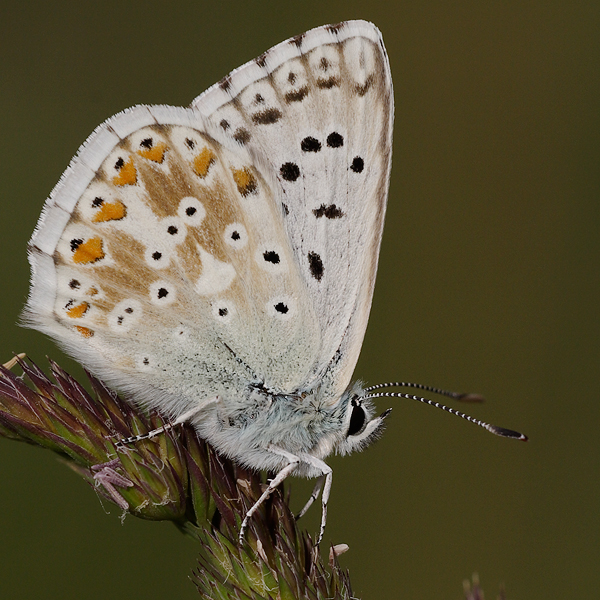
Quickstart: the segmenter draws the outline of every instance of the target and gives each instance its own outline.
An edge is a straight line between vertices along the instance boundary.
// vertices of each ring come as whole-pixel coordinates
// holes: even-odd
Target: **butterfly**
[[[176,423],[187,421],[218,451],[243,466],[277,473],[264,493],[246,515],[240,530],[240,542],[253,512],[289,474],[317,479],[317,486],[301,515],[322,492],[321,540],[325,526],[333,471],[323,460],[333,452],[343,454],[362,449],[381,434],[388,411],[376,416],[370,399],[382,395],[351,381],[366,329],[374,287],[390,178],[394,108],[391,71],[381,34],[374,25],[362,20],[319,27],[283,42],[238,69],[195,99],[189,108],[139,105],[113,116],[97,128],[80,149],[48,199],[29,246],[31,288],[24,315],[28,325],[47,334],[96,375],[125,394],[135,404],[158,411]]]

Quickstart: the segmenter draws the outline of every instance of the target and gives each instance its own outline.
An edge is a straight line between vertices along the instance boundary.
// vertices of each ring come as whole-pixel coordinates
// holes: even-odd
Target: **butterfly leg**
[[[268,448],[271,452],[278,454],[286,458],[290,463],[282,468],[270,482],[267,488],[253,506],[249,509],[244,518],[241,525],[239,535],[239,544],[241,545],[243,542],[244,535],[250,519],[255,512],[278,486],[296,469],[300,460],[297,456],[277,448]]]
[[[116,444],[117,447],[122,447],[127,444],[131,444],[145,439],[149,439],[165,432],[177,426],[186,422],[197,413],[203,410],[209,405],[220,401],[220,397],[216,396],[205,400],[195,407],[184,413],[171,423],[167,423],[161,427],[150,431],[144,434],[133,436],[119,440]]]
[[[325,480],[325,476],[318,477],[318,479],[311,495],[305,505],[295,518],[297,520],[304,516],[310,507],[318,497],[321,491],[323,484]]]
[[[309,454],[302,454],[299,458],[321,472],[324,479],[324,485],[321,498],[322,502],[322,514],[321,525],[319,535],[316,543],[319,544],[323,538],[327,517],[327,506],[332,484],[332,469],[323,461]]]

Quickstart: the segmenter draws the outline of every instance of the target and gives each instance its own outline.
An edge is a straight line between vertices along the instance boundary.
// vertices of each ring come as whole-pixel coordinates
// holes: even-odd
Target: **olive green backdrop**
[[[400,598],[427,600],[461,598],[462,580],[478,570],[488,598],[494,598],[503,581],[511,599],[596,597],[600,584],[599,352],[600,98],[600,2],[506,1],[290,2],[4,2],[0,12],[0,359],[22,350],[42,364],[47,354],[81,374],[43,335],[15,326],[29,287],[25,247],[45,199],[80,144],[102,120],[135,103],[185,104],[225,74],[278,42],[315,26],[357,17],[374,21],[383,31],[394,79],[396,103],[394,159],[388,212],[372,314],[356,376],[372,382],[401,379],[484,393],[488,403],[468,408],[477,417],[528,433],[529,445],[501,439],[439,411],[407,401],[378,400],[379,409],[395,406],[384,439],[361,455],[332,459],[334,481],[326,540],[351,546],[341,563],[350,568],[356,596],[381,600]],[[8,598],[195,598],[195,588],[186,578],[195,564],[196,546],[168,524],[147,523],[128,516],[122,525],[116,507],[102,506],[95,493],[46,451],[0,439],[0,596]],[[300,507],[312,485],[293,479],[293,500]],[[316,530],[320,510],[313,509],[305,521]]]

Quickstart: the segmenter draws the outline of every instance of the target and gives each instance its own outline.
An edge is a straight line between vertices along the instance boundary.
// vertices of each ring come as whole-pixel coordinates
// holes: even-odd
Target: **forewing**
[[[316,29],[282,43],[237,70],[196,99],[193,105],[225,132],[249,148],[257,149],[267,157],[283,191],[282,201],[286,230],[322,335],[317,361],[304,386],[308,390],[318,383],[334,402],[348,385],[359,354],[367,323],[375,279],[387,197],[391,156],[393,105],[392,85],[388,60],[380,33],[373,24],[362,21],[352,21]]]

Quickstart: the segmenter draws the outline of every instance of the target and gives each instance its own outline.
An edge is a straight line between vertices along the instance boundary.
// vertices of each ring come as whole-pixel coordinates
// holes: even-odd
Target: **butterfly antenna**
[[[525,441],[529,440],[526,435],[509,429],[503,428],[489,424],[435,401],[421,397],[398,392],[379,392],[374,394],[368,393],[365,397],[370,399],[382,397],[390,397],[410,399],[418,401],[443,410],[451,414],[455,415],[475,424],[498,436],[510,438]],[[366,392],[370,389],[381,387],[387,387],[386,383],[378,386],[374,386],[365,390]],[[419,387],[417,384],[413,387]]]
[[[364,392],[368,394],[373,391],[384,388],[393,387],[401,387],[418,389],[451,398],[458,401],[476,403],[485,402],[484,397],[479,394],[471,393],[463,393],[453,392],[435,387],[416,383],[402,382],[389,382],[387,383],[382,383],[371,386],[364,389]]]

